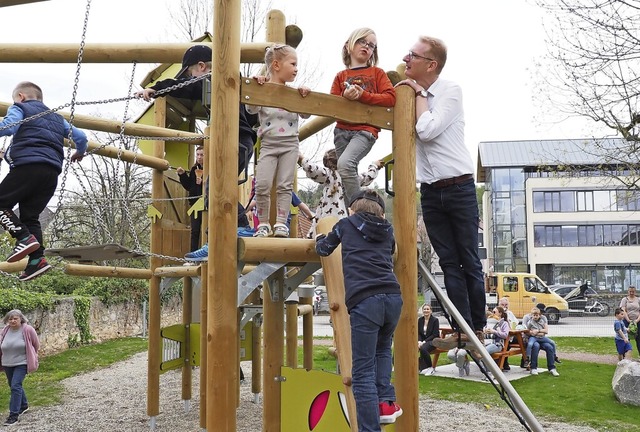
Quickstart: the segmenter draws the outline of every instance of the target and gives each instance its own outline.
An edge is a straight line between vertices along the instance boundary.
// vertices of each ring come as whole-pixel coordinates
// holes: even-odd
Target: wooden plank
[[[84,246],[68,248],[53,248],[45,250],[45,255],[50,256],[58,256],[66,260],[74,260],[82,262],[96,262],[101,261],[123,259],[143,257],[143,255],[117,244],[104,244],[100,245]]]
[[[347,402],[347,406],[352,432],[358,432],[356,408],[352,388],[352,355],[350,321],[345,302],[345,292],[342,262],[341,245],[327,257],[320,257],[328,296],[330,313],[332,320],[342,381],[345,386],[345,394]],[[333,227],[338,220],[333,217],[328,217],[320,220],[317,227],[317,232],[327,234]]]
[[[241,99],[243,103],[260,106],[279,107],[293,112],[323,116],[359,124],[366,123],[384,129],[393,129],[394,116],[392,108],[368,105],[355,101],[345,102],[344,97],[316,92],[312,92],[303,99],[297,90],[286,86],[269,83],[259,85],[253,78],[242,78]]]

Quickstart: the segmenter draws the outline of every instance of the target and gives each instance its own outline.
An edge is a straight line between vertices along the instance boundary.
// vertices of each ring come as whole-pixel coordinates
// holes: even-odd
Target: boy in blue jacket
[[[9,108],[6,116],[0,124],[0,136],[14,135],[12,141],[3,157],[10,167],[9,173],[0,184],[0,227],[4,228],[16,241],[15,247],[6,262],[16,262],[29,255],[29,262],[18,279],[25,281],[35,278],[51,268],[44,257],[42,233],[39,217],[56,190],[58,177],[61,172],[64,158],[64,140],[70,133],[77,150],[71,157],[71,162],[81,161],[87,148],[87,136],[80,130],[71,126],[61,115],[54,113],[45,113],[50,110],[43,102],[42,90],[36,84],[29,82],[22,82],[17,85],[12,94],[14,104]],[[20,218],[17,217],[12,209],[19,204]]]
[[[403,304],[399,284],[393,270],[392,258],[395,248],[395,242],[392,225],[384,218],[385,202],[374,190],[364,189],[354,195],[349,206],[350,217],[339,220],[328,235],[321,234],[316,237],[316,250],[319,256],[329,256],[341,243],[345,291],[345,301],[350,317],[352,353],[352,385],[356,406],[359,432],[381,431],[380,424],[394,423],[403,411],[396,402],[395,388],[391,383],[392,357],[391,347],[393,334],[397,325]]]

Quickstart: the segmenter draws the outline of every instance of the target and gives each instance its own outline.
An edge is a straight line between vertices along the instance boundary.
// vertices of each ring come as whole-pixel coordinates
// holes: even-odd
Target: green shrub
[[[42,276],[35,279],[29,283],[28,287],[29,291],[43,292],[48,293],[53,293],[61,295],[71,295],[77,290],[83,287],[88,282],[88,278],[83,278],[71,277],[56,269],[53,269]]]
[[[104,304],[108,305],[129,302],[140,302],[148,296],[148,280],[132,279],[102,278],[89,278],[86,283],[74,291],[74,295],[93,296],[98,297]]]
[[[47,310],[50,310],[59,296],[49,293],[44,293],[34,292],[19,288],[0,288],[0,313],[2,316],[12,309],[19,309],[23,312],[28,312],[40,308]]]

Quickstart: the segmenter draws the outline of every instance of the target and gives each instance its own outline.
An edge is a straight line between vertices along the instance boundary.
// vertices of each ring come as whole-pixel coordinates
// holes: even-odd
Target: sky
[[[466,144],[475,162],[479,141],[579,138],[585,136],[586,126],[579,123],[542,124],[535,119],[550,107],[536,106],[533,97],[537,90],[532,84],[536,75],[544,72],[536,69],[536,60],[545,55],[545,35],[540,11],[528,0],[492,0],[481,2],[474,0],[413,0],[379,4],[392,6],[375,8],[378,3],[344,0],[324,0],[311,9],[309,1],[291,0],[272,0],[272,9],[279,9],[285,14],[288,24],[297,24],[305,35],[298,49],[300,75],[304,76],[306,67],[318,79],[312,90],[328,93],[335,73],[344,68],[341,59],[341,48],[351,31],[360,27],[370,27],[376,32],[380,59],[379,66],[385,70],[395,70],[419,35],[436,36],[448,45],[448,60],[441,76],[458,82],[463,90],[466,125]],[[92,0],[86,34],[86,43],[149,43],[186,41],[176,39],[177,30],[172,29],[171,10],[177,0]],[[1,8],[2,37],[0,43],[80,43],[87,2],[76,0],[50,0],[31,4]],[[53,108],[70,101],[76,73],[76,64],[0,63],[0,101],[11,103],[11,89],[21,80],[34,81],[44,89],[46,105]],[[80,71],[77,100],[99,100],[127,96],[133,65],[83,64]],[[125,104],[76,107],[76,113],[93,115],[97,114],[119,119],[124,116]],[[364,168],[371,160],[383,157],[391,151],[391,133],[383,130],[372,151],[361,163]],[[134,90],[138,89],[143,78],[156,64],[138,64],[134,78]],[[129,116],[134,117],[147,106],[139,100],[129,105]]]

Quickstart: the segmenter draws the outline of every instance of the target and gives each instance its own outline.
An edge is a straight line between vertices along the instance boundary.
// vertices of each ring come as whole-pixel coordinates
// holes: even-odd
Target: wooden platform
[[[143,257],[144,255],[132,251],[118,244],[105,244],[101,245],[85,246],[69,248],[45,249],[45,255],[50,256],[57,256],[69,261],[88,262],[94,262],[110,260],[126,259]]]

